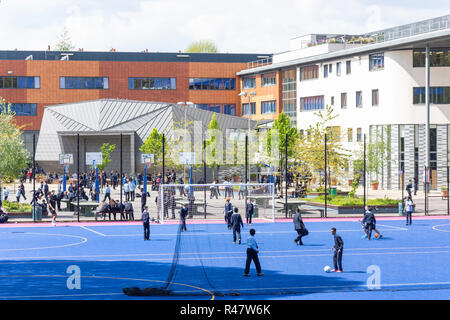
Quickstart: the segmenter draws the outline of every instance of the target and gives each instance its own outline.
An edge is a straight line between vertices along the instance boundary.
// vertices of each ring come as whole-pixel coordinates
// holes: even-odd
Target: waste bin
[[[331,188],[330,190],[330,194],[331,196],[335,196],[337,193],[337,189],[335,188]]]
[[[42,208],[41,206],[37,206],[32,208],[32,213],[33,221],[42,221]]]
[[[398,204],[398,212],[399,216],[403,216],[403,204],[404,203],[400,202]]]

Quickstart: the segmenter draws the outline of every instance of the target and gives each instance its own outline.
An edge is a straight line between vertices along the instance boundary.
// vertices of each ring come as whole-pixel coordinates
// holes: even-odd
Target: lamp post
[[[248,133],[247,137],[248,137],[247,141],[249,142],[251,127],[250,123],[251,107],[251,97],[256,95],[256,92],[253,91],[248,94],[246,91],[244,91],[240,93],[239,92],[238,96],[243,97],[248,97],[248,115],[247,113],[248,119]],[[246,173],[246,179],[250,180],[247,176],[249,173],[250,172]]]
[[[184,145],[185,147],[186,142],[187,124],[187,105],[192,106],[195,104],[192,102],[187,101],[189,102],[178,102],[177,105],[180,105],[184,106],[184,133],[185,131],[184,138]],[[185,184],[186,180],[186,165],[184,165],[183,177],[183,181]],[[163,182],[164,180],[165,176],[164,178],[163,176]],[[183,148],[183,153],[184,151],[184,147]]]

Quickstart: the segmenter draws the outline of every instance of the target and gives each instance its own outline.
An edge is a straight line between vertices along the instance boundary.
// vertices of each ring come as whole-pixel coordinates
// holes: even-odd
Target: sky
[[[440,16],[450,14],[450,1],[444,0],[275,0],[137,0],[0,0],[0,50],[46,50],[48,45],[54,47],[66,27],[75,49],[82,48],[86,51],[107,51],[112,48],[124,52],[135,52],[147,49],[151,52],[172,52],[183,51],[194,41],[205,39],[214,41],[220,52],[239,53],[275,53],[289,50],[289,39],[302,35],[312,33],[336,33],[359,34]]]

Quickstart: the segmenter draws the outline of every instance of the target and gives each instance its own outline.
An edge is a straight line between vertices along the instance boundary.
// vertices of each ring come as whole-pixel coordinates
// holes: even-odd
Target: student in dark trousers
[[[246,211],[246,221],[247,225],[251,225],[252,223],[252,218],[254,211],[254,206],[251,199],[249,198],[247,198]]]
[[[143,191],[145,190],[142,187],[141,190],[141,211],[142,213],[145,209],[147,201],[147,193]]]
[[[234,212],[232,216],[231,217],[231,221],[233,233],[233,244],[236,244],[236,234],[237,232],[239,243],[240,245],[241,243],[241,227],[243,228],[244,226],[241,215],[238,212],[238,208],[234,208]]]
[[[307,235],[307,231],[308,232],[302,220],[302,218],[299,207],[296,211],[296,212],[293,218],[294,227],[298,235],[296,239],[294,239],[294,242],[299,245],[303,245],[302,238],[303,236]]]
[[[255,237],[254,238],[255,233],[255,229],[250,229],[250,237],[247,238],[247,256],[244,274],[245,277],[249,276],[249,273],[251,261],[253,261],[255,265],[257,272],[258,277],[264,275],[261,271],[261,267],[258,256],[259,250]]]
[[[334,250],[333,260],[334,266],[333,272],[343,272],[342,264],[342,260],[343,248],[344,243],[342,239],[336,232],[336,228],[332,227],[334,228],[331,228],[331,233],[334,237],[334,245],[331,250]]]
[[[186,224],[186,218],[188,215],[188,205],[189,204],[185,203],[183,208],[180,210],[180,214],[181,226],[180,232],[187,231]]]
[[[108,197],[108,200],[111,200],[111,190],[109,184],[106,184],[105,193],[104,198],[102,202],[105,202]]]
[[[150,240],[150,222],[148,208],[146,205],[144,208],[144,210],[142,213],[142,218],[144,230],[144,240]]]
[[[412,198],[412,192],[413,184],[411,179],[410,179],[406,187],[406,190],[408,194],[408,196]]]
[[[404,209],[405,214],[406,212],[406,225],[411,225],[412,223],[412,213],[414,209],[414,204],[410,196],[409,195],[406,199]]]
[[[226,198],[226,201],[224,210],[225,220],[227,223],[228,230],[229,229],[231,229],[231,217],[233,213],[233,207],[230,201],[230,197]]]

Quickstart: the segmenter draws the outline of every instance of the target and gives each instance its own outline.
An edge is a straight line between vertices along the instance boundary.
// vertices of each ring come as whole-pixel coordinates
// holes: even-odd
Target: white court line
[[[91,255],[56,256],[40,256],[39,259],[66,258],[98,258],[102,257],[107,258],[122,257],[149,257],[145,259],[126,259],[127,261],[160,260],[172,260],[173,252],[168,253],[154,253],[132,254]],[[332,253],[330,249],[317,249],[313,250],[295,250],[261,251],[261,257],[268,258],[291,257],[305,257],[328,256]],[[244,258],[243,252],[237,251],[232,252],[190,252],[182,253],[182,255],[213,255],[217,254],[238,255],[240,256],[232,256],[220,257],[214,256],[210,257],[202,256],[201,259],[213,259]],[[448,253],[450,250],[443,250],[439,251],[424,251],[402,252],[373,252],[351,253],[347,253],[344,255],[355,255],[353,256],[363,255],[402,254],[415,254]],[[406,250],[429,249],[449,249],[450,246],[441,246],[437,247],[409,247],[387,248],[353,248],[345,249],[346,252],[350,251],[373,250]],[[278,255],[266,256],[267,253],[273,254],[276,253],[298,253],[300,254]],[[7,257],[10,259],[36,259],[36,257]],[[30,263],[28,262],[13,262],[1,263],[0,264],[13,264]],[[192,258],[184,257],[180,257],[180,259],[191,260],[200,259],[199,257]],[[326,252],[328,253],[308,254],[301,254],[304,252]],[[170,257],[156,259],[151,257],[155,257],[157,256],[168,256]],[[119,260],[101,260],[104,261],[125,261],[125,259]],[[51,262],[43,261],[35,263],[53,263]],[[90,262],[89,259],[83,262]]]
[[[443,230],[436,228],[438,227],[450,225],[450,223],[448,224],[442,224],[433,226],[432,229],[437,231],[444,232],[450,232],[450,230]]]
[[[104,236],[108,236],[104,234],[96,231],[84,226],[80,226],[80,228],[82,228],[86,230],[100,235],[106,237]]]
[[[396,230],[407,231],[408,229],[403,227],[399,227],[388,225],[387,225],[376,223],[377,228],[379,226],[385,227],[392,228]],[[362,223],[359,221],[352,221],[360,224]],[[387,230],[390,231],[395,231],[393,230]]]
[[[88,239],[84,237],[80,236],[72,235],[60,234],[40,233],[22,232],[21,234],[41,235],[50,236],[55,236],[68,237],[82,239],[82,241],[75,243],[63,245],[51,246],[42,247],[24,248],[16,248],[4,249],[0,249],[0,252],[11,251],[29,250],[33,250],[50,249],[67,247],[79,245],[84,243],[88,241]],[[9,232],[0,232],[3,233],[11,233]]]
[[[209,233],[211,232],[205,233],[189,232],[189,228],[187,233],[183,233],[183,236],[199,236],[222,235],[230,235],[230,232],[221,232]],[[257,234],[295,234],[295,231],[258,231]],[[103,236],[110,237],[125,237],[138,236],[142,237],[141,233],[137,234],[106,234]],[[152,234],[151,232],[151,236],[176,236],[178,233]],[[363,233],[363,228],[356,230],[339,230],[339,233],[348,232],[359,232]],[[330,230],[319,230],[317,231],[313,230],[309,233],[330,233]],[[389,230],[390,231],[407,231],[407,229],[402,229],[401,228],[397,229]],[[247,230],[247,228],[241,228],[241,233]]]

